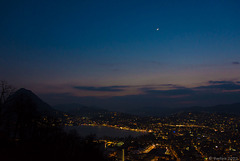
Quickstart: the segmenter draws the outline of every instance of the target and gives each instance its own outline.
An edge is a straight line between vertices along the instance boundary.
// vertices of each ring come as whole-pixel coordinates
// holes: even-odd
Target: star
[[[159,31],[159,28],[155,29],[158,31]]]

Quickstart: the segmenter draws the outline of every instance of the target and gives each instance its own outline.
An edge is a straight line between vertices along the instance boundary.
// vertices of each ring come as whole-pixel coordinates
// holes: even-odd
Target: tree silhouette
[[[1,80],[0,83],[0,125],[1,123],[2,108],[4,104],[5,104],[7,99],[10,95],[14,93],[15,89],[16,88],[14,88],[10,85],[6,82],[8,81]]]

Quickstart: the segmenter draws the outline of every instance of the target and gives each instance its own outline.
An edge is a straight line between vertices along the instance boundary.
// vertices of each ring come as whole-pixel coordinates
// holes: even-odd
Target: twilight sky
[[[0,0],[0,78],[8,82],[18,88],[25,87],[40,95],[42,99],[51,104],[68,103],[74,102],[120,110],[130,107],[177,107],[197,105],[205,106],[226,103],[240,102],[240,2],[236,0],[180,0],[70,0],[66,1],[62,0],[57,1],[45,0],[38,1],[32,0]]]

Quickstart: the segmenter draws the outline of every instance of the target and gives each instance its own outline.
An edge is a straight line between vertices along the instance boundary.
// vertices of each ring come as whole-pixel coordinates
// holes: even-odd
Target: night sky
[[[31,90],[40,96],[43,100],[52,105],[63,103],[81,103],[116,110],[135,109],[143,107],[183,107],[199,105],[204,106],[240,102],[240,0],[191,0],[187,1],[181,0],[80,0],[57,1],[45,0],[36,1],[31,0],[0,0],[0,79],[6,81],[17,88],[23,87]]]

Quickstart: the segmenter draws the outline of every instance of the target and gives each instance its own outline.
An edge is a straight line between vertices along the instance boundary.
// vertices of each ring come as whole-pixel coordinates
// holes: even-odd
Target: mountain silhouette
[[[96,143],[89,139],[87,140],[80,137],[75,132],[66,133],[58,124],[58,117],[60,112],[54,109],[46,103],[44,102],[36,95],[32,91],[22,88],[17,91],[6,100],[8,101],[4,104],[0,128],[0,142],[1,160],[8,161],[22,160],[27,161],[37,161],[48,160],[55,161],[78,160],[82,160],[82,158],[90,158],[87,160],[97,160],[102,161],[104,158],[100,150],[101,144]]]
[[[51,106],[44,102],[36,95],[31,91],[24,88],[22,88],[18,90],[12,95],[8,98],[4,107],[6,107],[2,110],[5,111],[14,110],[11,108],[15,108],[19,107],[15,105],[19,105],[21,103],[27,103],[32,105],[32,108],[35,108],[36,112],[38,112],[44,115],[45,114],[49,114],[54,112],[55,111]]]
[[[56,117],[56,112],[53,108],[43,101],[31,91],[23,88],[17,90],[14,94],[9,97],[3,107],[2,114],[2,122],[1,129],[3,129],[7,131],[8,135],[15,138],[18,137],[30,137],[31,133],[37,128],[41,125],[43,125],[43,117],[48,118],[48,122],[54,118]]]

